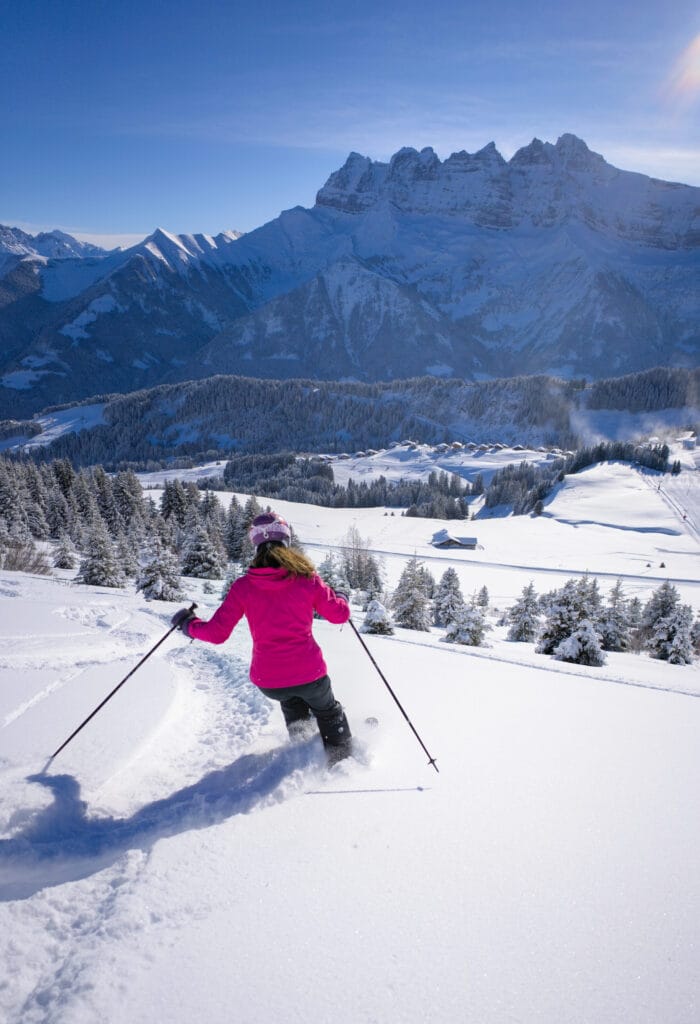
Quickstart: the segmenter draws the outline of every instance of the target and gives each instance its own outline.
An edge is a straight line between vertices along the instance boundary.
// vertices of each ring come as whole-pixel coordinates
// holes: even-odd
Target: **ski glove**
[[[334,590],[335,596],[344,599],[345,601],[349,603],[349,595],[341,590]]]
[[[187,636],[189,637],[189,623],[196,618],[195,614],[188,608],[184,608],[175,613],[172,618],[171,621],[172,626],[177,627]]]

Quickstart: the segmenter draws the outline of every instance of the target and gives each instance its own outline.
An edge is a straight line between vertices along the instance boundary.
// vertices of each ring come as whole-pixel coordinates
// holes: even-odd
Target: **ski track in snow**
[[[168,658],[205,698],[204,728],[189,737],[187,763],[183,767],[173,757],[163,770],[167,778],[179,774],[190,783],[162,798],[149,801],[125,817],[89,814],[75,777],[61,773],[59,764],[51,774],[32,774],[27,779],[50,792],[53,801],[35,816],[19,834],[0,840],[0,901],[25,899],[45,888],[94,875],[135,849],[147,853],[157,840],[193,829],[205,829],[238,814],[245,814],[303,790],[309,769],[321,769],[325,763],[318,737],[290,746],[282,727],[268,729],[272,706],[248,680],[247,660],[204,645],[187,645],[169,653]],[[55,681],[5,717],[7,726],[59,688],[82,673],[82,668]],[[66,618],[105,624],[99,613],[91,616],[90,609],[61,609]],[[130,616],[115,621],[110,630],[123,626]],[[144,638],[137,632],[131,638],[138,643]]]
[[[71,605],[55,607],[54,612],[59,617],[86,627],[84,631],[70,634],[69,640],[54,633],[24,635],[19,651],[16,638],[0,638],[0,669],[7,668],[17,672],[45,665],[47,645],[52,647],[52,664],[58,668],[63,664],[73,668],[5,714],[0,728],[6,727],[45,699],[95,666],[114,664],[115,658],[127,658],[133,650],[139,650],[148,639],[145,634],[124,629],[133,617],[131,612],[126,614],[114,603],[105,604],[98,602],[89,607]],[[76,641],[90,649],[91,659],[76,654],[74,645]],[[105,631],[95,636],[93,627],[98,627]],[[55,649],[57,644],[67,647],[63,651]]]
[[[177,633],[150,663],[110,720],[121,724],[135,704],[134,722],[155,683],[154,728],[112,735],[101,714],[50,775],[35,774],[34,753],[0,757],[10,816],[0,836],[0,1016],[10,1024],[139,1024],[158,1019],[219,1024],[230,1019],[414,1024],[419,1021],[577,1021],[586,1013],[599,1024],[635,1019],[640,1024],[691,1024],[694,877],[691,873],[694,828],[678,778],[693,786],[692,703],[576,685],[583,680],[696,697],[675,680],[693,680],[693,670],[656,665],[637,681],[631,656],[615,662],[621,673],[571,666],[531,652],[532,661],[494,637],[494,647],[468,648],[400,630],[391,638],[369,638],[372,653],[405,673],[390,679],[421,729],[444,774],[424,768],[426,785],[413,785],[422,756],[385,693],[347,635],[321,623],[323,645],[352,714],[377,713],[383,721],[365,753],[359,727],[360,761],[327,773],[318,736],[289,746],[279,711],[248,682],[250,634],[240,625],[225,648],[188,643]],[[117,682],[164,632],[174,608],[143,603],[132,594],[77,589],[73,601],[53,604],[55,580],[18,578],[0,585],[18,636],[0,638],[0,672],[35,672],[37,691],[5,703],[3,727],[28,732],[55,714],[49,735],[73,721],[75,692],[92,674]],[[255,961],[271,927],[305,956],[325,952],[333,978],[330,985],[301,982],[294,957],[281,957],[275,978]],[[468,560],[477,567],[574,576],[582,572]],[[449,672],[442,653],[477,660],[493,672]],[[44,616],[28,634],[19,611],[41,596]],[[639,583],[648,593],[659,581],[635,574],[593,573]],[[319,864],[327,874],[332,906],[317,901]],[[287,884],[291,851],[301,854],[293,887]],[[466,565],[466,560],[429,553],[424,560]],[[219,601],[202,598],[201,613],[205,618]],[[569,687],[548,685],[556,677],[574,677]],[[435,951],[441,931],[456,939]],[[338,996],[338,987],[352,996],[350,1008]],[[51,702],[59,690],[67,712]],[[385,552],[403,561],[411,553]]]

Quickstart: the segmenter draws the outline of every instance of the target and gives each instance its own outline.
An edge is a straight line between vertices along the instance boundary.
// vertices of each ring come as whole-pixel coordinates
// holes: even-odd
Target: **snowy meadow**
[[[328,770],[317,737],[289,745],[280,712],[247,681],[251,639],[243,622],[223,647],[192,643],[174,633],[45,771],[48,757],[168,630],[172,612],[193,599],[206,619],[219,603],[223,581],[181,576],[182,599],[147,601],[132,581],[110,587],[77,581],[78,567],[55,569],[51,576],[0,570],[0,1013],[11,1024],[142,1024],[163,1018],[178,1024],[281,1022],[527,1024],[695,1024],[700,1016],[700,886],[696,864],[700,838],[700,675],[697,661],[673,665],[640,649],[607,650],[599,666],[560,660],[510,636],[511,610],[529,585],[540,596],[595,580],[604,606],[615,589],[643,610],[666,582],[696,617],[700,606],[700,490],[693,452],[678,477],[645,475],[619,463],[602,464],[566,478],[547,499],[542,516],[496,516],[448,525],[450,532],[474,537],[475,549],[438,549],[431,541],[447,524],[373,509],[324,508],[274,501],[316,564],[339,559],[350,529],[357,530],[381,568],[384,605],[413,560],[438,581],[452,569],[467,605],[479,607],[485,629],[480,646],[448,641],[444,625],[393,626],[393,634],[363,637],[439,766],[435,773],[351,629],[319,621],[313,626],[356,737],[356,757]],[[163,494],[163,474],[139,478],[157,503]],[[366,615],[356,592],[352,618],[360,628]]]

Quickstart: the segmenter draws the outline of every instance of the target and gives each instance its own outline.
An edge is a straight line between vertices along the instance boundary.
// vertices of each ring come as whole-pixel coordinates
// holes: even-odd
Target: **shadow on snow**
[[[225,768],[213,771],[194,784],[144,806],[127,818],[89,817],[87,803],[81,799],[79,783],[72,775],[36,774],[27,779],[51,790],[54,803],[38,813],[21,833],[9,839],[0,840],[0,901],[28,898],[43,888],[87,877],[110,865],[129,849],[149,850],[157,840],[191,830],[204,828],[252,810],[272,795],[282,782],[296,771],[321,763],[318,744],[312,739],[303,743],[281,747],[259,754],[246,754]]]

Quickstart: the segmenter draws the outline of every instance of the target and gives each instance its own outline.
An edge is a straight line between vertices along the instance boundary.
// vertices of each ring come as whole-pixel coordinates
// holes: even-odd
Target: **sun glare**
[[[668,83],[668,91],[670,95],[688,101],[695,99],[700,92],[700,34],[698,34],[680,55],[674,65]]]

